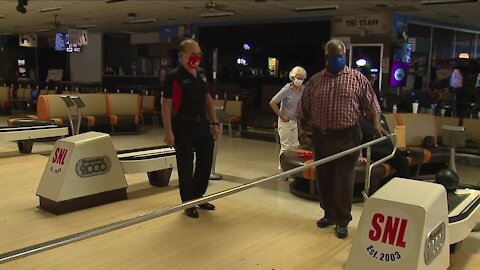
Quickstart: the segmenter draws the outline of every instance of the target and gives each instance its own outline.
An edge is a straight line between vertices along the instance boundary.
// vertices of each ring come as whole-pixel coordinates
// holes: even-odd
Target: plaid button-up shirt
[[[311,123],[321,129],[333,129],[335,130],[347,128],[355,125],[364,114],[377,113],[382,112],[375,95],[374,91],[366,77],[359,72],[346,66],[339,74],[332,74],[324,70],[312,76],[307,84],[297,108],[298,117]]]

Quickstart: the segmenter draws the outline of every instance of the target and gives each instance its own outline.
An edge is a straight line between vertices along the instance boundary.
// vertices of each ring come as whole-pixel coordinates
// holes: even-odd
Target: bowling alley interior
[[[480,17],[480,0],[331,1],[311,0],[88,0],[9,0],[0,3],[0,269],[429,269],[477,269],[480,262]],[[352,183],[341,199],[352,200],[346,235],[338,230],[344,226],[326,216],[324,200],[337,194],[324,195],[325,167],[343,166],[334,160],[358,154],[349,179]],[[327,111],[320,119],[333,119],[335,114],[359,119],[352,124],[361,131],[362,142],[324,156],[319,141],[324,137],[338,145],[343,130],[324,126],[311,115]],[[188,181],[199,182],[201,166],[210,172],[205,194],[184,200]],[[186,137],[193,138],[192,175],[184,172],[186,156],[181,145],[179,123],[185,123]],[[338,90],[343,86],[361,93],[360,103],[340,103],[331,101],[354,96]],[[343,188],[341,172],[332,175],[333,190]],[[366,95],[377,110],[378,120],[365,107]],[[338,76],[354,76],[363,83],[343,83]],[[208,126],[207,140],[200,140],[200,125]],[[207,97],[194,104],[196,91],[205,91]],[[344,60],[336,74],[332,58]],[[375,135],[376,123],[381,124],[382,136]],[[303,111],[307,103],[311,108],[308,120]],[[328,93],[330,102],[321,101],[321,93]],[[190,117],[195,108],[205,115]],[[357,104],[356,116],[346,113]],[[334,210],[345,203],[333,200]],[[169,144],[169,134],[175,135],[175,143]],[[331,111],[316,108],[324,103]],[[331,46],[339,48],[333,58]],[[208,147],[208,158],[201,152]]]

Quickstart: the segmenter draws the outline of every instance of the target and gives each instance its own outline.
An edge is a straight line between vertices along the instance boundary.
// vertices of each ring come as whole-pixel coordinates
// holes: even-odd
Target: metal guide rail
[[[120,221],[66,236],[12,251],[6,253],[0,254],[0,264],[17,259],[73,243],[100,235],[134,225],[173,213],[237,193],[257,186],[269,181],[290,176],[312,167],[320,165],[331,161],[360,150],[367,147],[367,165],[369,169],[367,169],[364,196],[368,196],[368,190],[370,183],[370,174],[372,168],[381,162],[379,161],[371,163],[369,159],[370,157],[370,147],[385,140],[389,140],[396,137],[396,134],[389,134],[391,135],[379,138],[358,146],[316,161],[285,172],[261,179],[209,195],[204,197],[179,204],[126,220]],[[395,152],[396,147],[391,154],[381,160],[384,161],[392,157]]]

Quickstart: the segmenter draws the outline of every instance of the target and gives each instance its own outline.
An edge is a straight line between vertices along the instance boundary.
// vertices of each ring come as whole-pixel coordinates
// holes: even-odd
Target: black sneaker
[[[199,208],[206,210],[215,210],[215,206],[213,204],[209,203],[206,203],[198,205]]]
[[[342,239],[347,238],[348,234],[348,230],[347,226],[341,226],[337,225],[335,229],[335,233],[337,237],[338,238]]]
[[[317,224],[317,227],[321,228],[325,228],[327,227],[336,224],[333,221],[327,218],[323,217],[324,218],[319,219],[316,224]]]
[[[193,218],[199,218],[199,214],[195,207],[191,208],[185,209],[185,214],[190,217]]]

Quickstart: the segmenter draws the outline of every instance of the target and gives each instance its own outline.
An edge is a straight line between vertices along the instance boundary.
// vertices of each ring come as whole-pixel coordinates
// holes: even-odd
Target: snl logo
[[[68,150],[66,149],[61,148],[57,148],[55,151],[52,161],[53,164],[64,165],[65,161],[65,157],[67,156]]]
[[[375,242],[380,241],[386,244],[403,248],[407,247],[404,239],[407,226],[409,220],[398,218],[400,217],[386,216],[380,213],[375,213],[372,218],[372,226],[369,232],[369,239]]]

